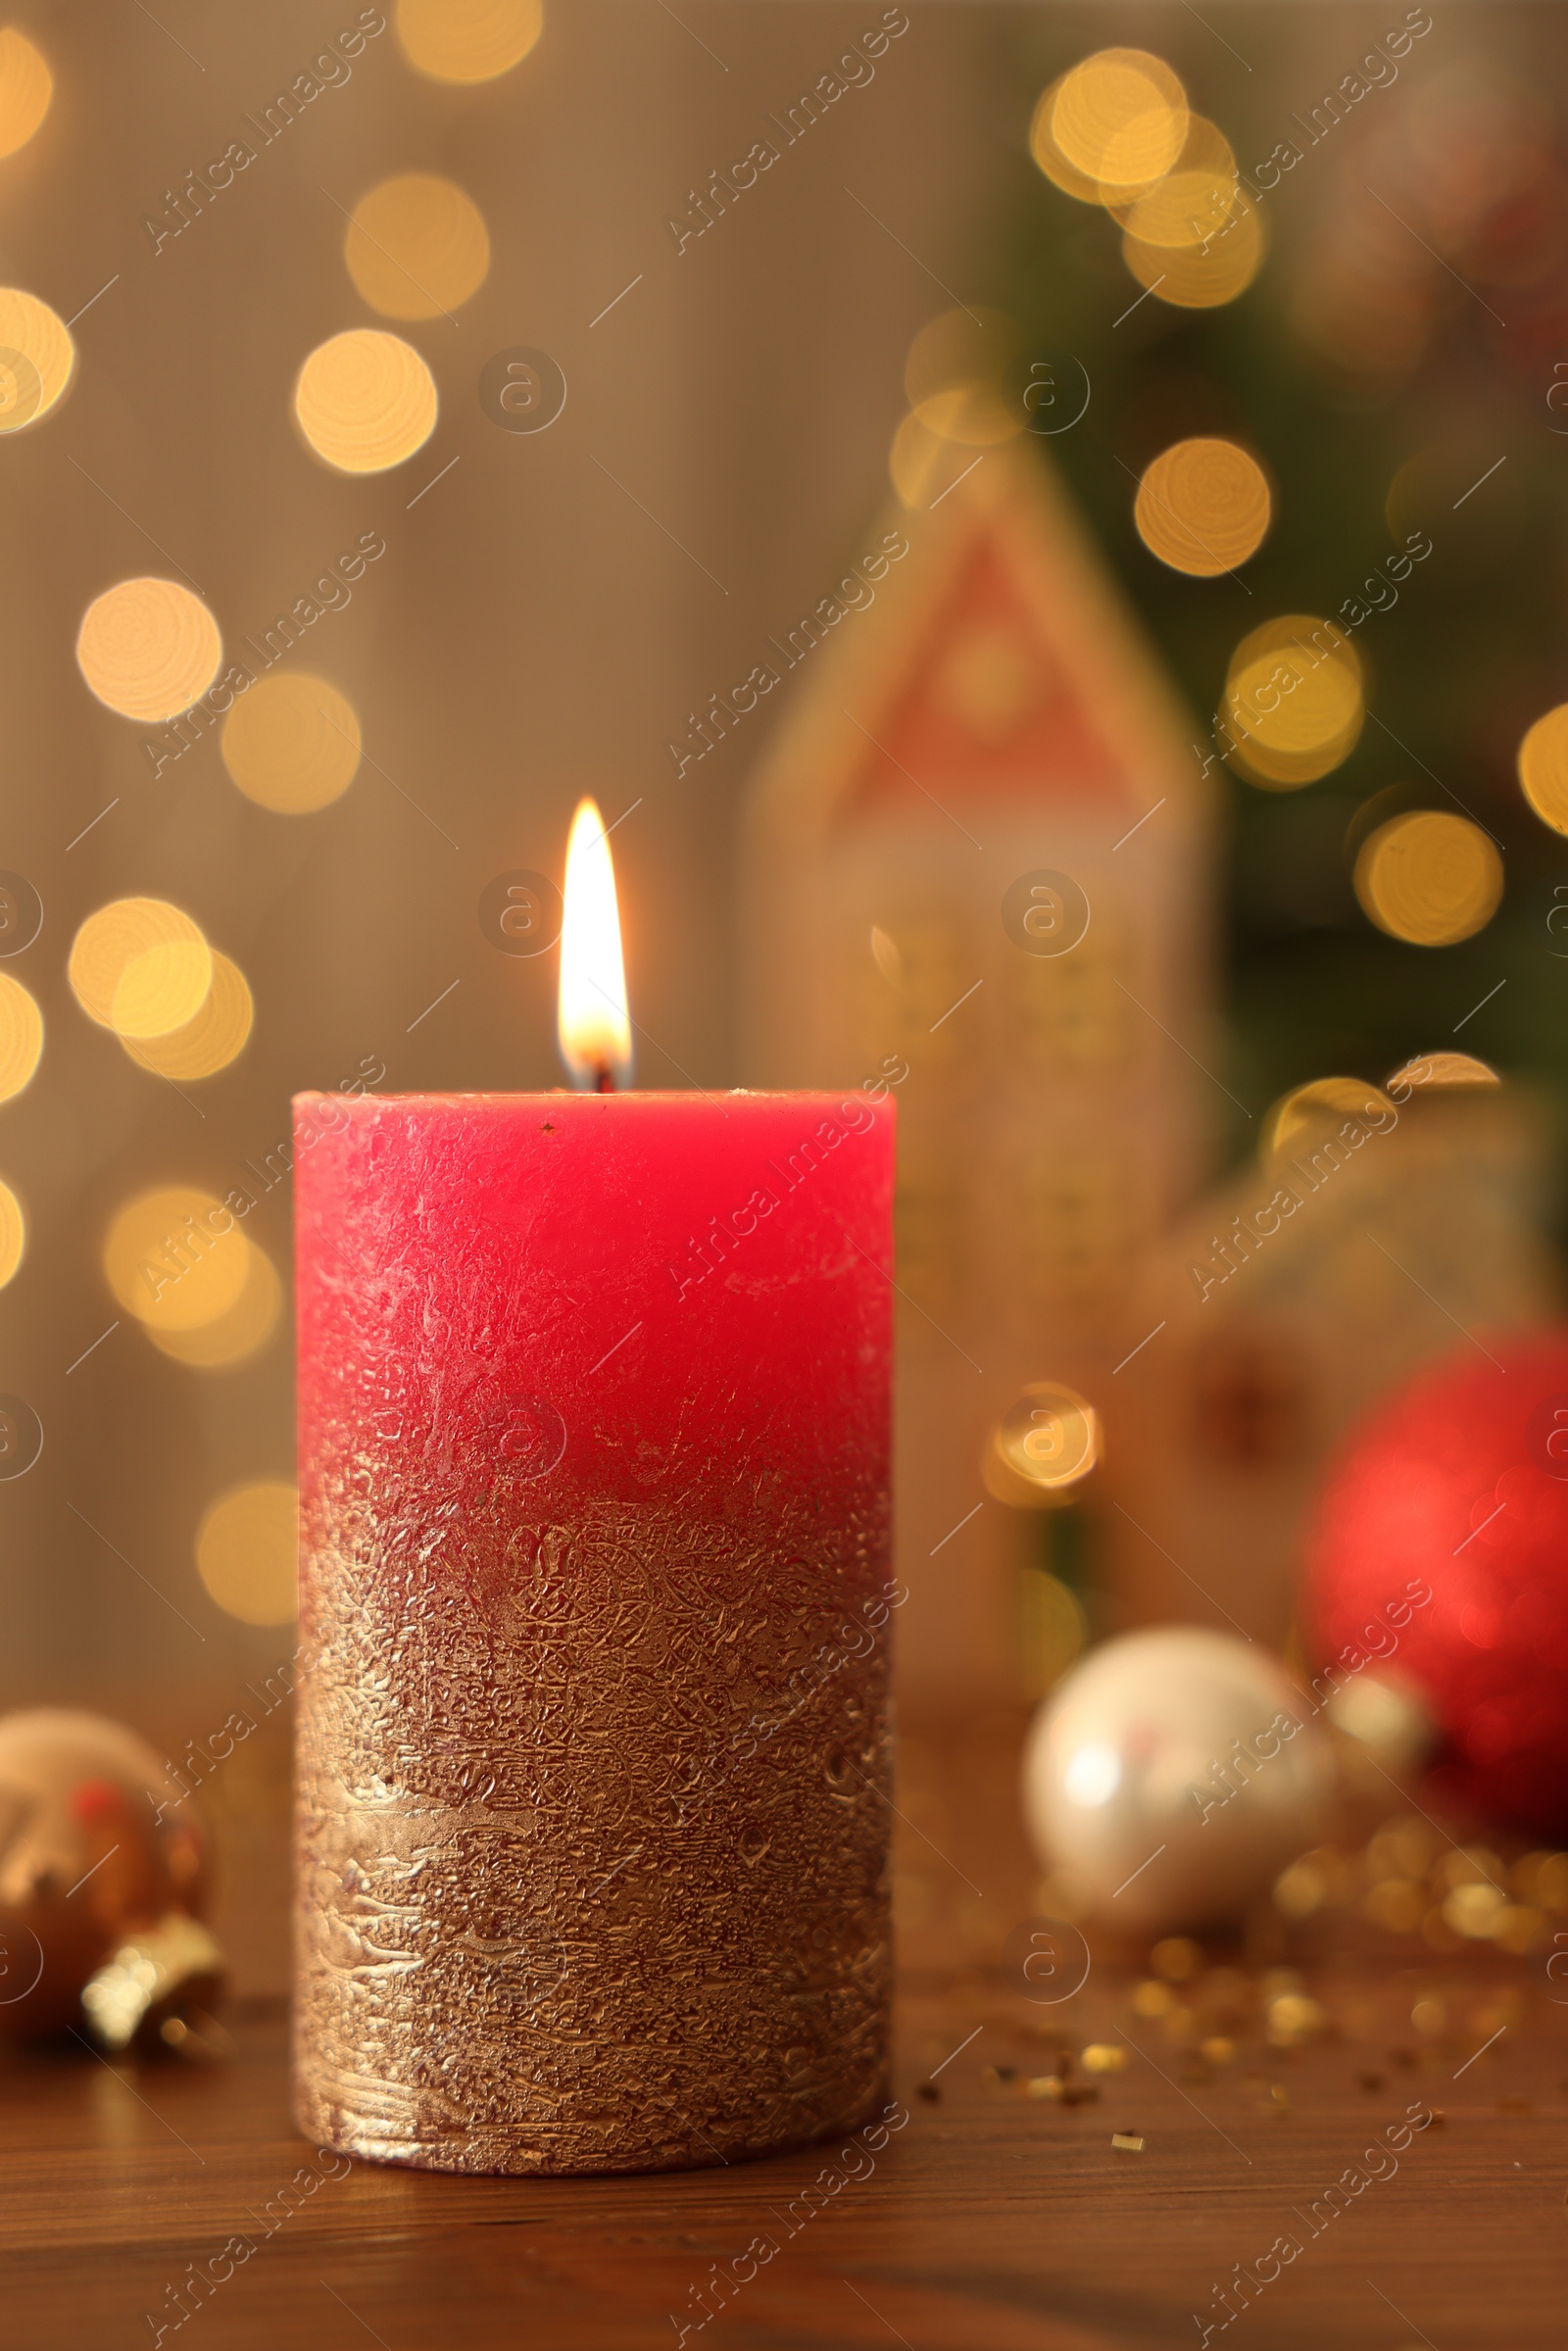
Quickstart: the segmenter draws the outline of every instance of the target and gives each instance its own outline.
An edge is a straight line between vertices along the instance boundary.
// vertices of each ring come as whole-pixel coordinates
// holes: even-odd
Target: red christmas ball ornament
[[[1333,1464],[1307,1539],[1304,1618],[1321,1694],[1366,1671],[1404,1676],[1423,1692],[1450,1747],[1455,1788],[1492,1817],[1554,1836],[1568,1830],[1568,1331],[1472,1345],[1412,1382],[1363,1423]]]

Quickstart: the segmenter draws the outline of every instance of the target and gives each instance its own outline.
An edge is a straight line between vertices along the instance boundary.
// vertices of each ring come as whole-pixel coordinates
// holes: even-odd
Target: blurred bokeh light
[[[1502,1082],[1495,1070],[1476,1056],[1449,1051],[1444,1051],[1414,1055],[1387,1080],[1387,1091],[1392,1095],[1396,1087],[1406,1087],[1437,1091],[1476,1087],[1496,1088]]]
[[[251,1244],[230,1210],[209,1193],[194,1187],[167,1186],[144,1193],[122,1208],[113,1220],[104,1248],[104,1271],[117,1301],[150,1328],[168,1332],[192,1331],[211,1324],[235,1308],[250,1276]]]
[[[282,1286],[270,1256],[254,1243],[248,1245],[243,1285],[233,1302],[207,1322],[188,1328],[156,1323],[144,1324],[148,1336],[161,1352],[190,1368],[205,1371],[229,1370],[249,1362],[263,1349],[277,1328],[283,1305]]]
[[[399,336],[375,329],[351,329],[334,336],[311,353],[301,367],[294,392],[295,416],[308,445],[327,465],[344,473],[374,473],[404,463],[421,447],[435,427],[439,406],[435,380],[422,357]]]
[[[348,699],[324,680],[310,673],[289,671],[262,678],[237,702],[225,720],[220,740],[223,759],[233,783],[253,802],[277,813],[298,814],[316,811],[339,798],[353,780],[361,761],[360,718]]]
[[[1193,115],[1189,120],[1186,139],[1176,166],[1129,206],[1114,208],[1128,233],[1144,245],[1167,249],[1188,249],[1201,246],[1221,232],[1234,215],[1241,193],[1235,154],[1220,128],[1203,117]]]
[[[122,1032],[122,1044],[130,1058],[146,1069],[182,1085],[214,1075],[235,1061],[247,1042],[254,1022],[254,1002],[245,976],[229,958],[214,951],[211,955],[211,980],[206,996],[194,1013],[181,1025],[161,1033],[137,1036]]]
[[[53,95],[53,77],[45,60],[26,35],[14,25],[0,30],[0,158],[11,155],[31,139],[47,115]]]
[[[25,1221],[19,1199],[10,1186],[0,1182],[0,1288],[8,1285],[20,1268],[25,1249]]]
[[[1517,761],[1518,777],[1526,799],[1539,817],[1555,831],[1568,834],[1568,703],[1549,710],[1529,728],[1519,747]]]
[[[1392,1129],[1397,1122],[1394,1102],[1383,1090],[1359,1078],[1333,1076],[1312,1081],[1293,1089],[1269,1109],[1260,1127],[1259,1151],[1265,1157],[1287,1155],[1300,1150],[1304,1142],[1327,1129],[1338,1130],[1346,1120],[1358,1120],[1372,1130]]]
[[[399,0],[395,21],[398,37],[411,64],[433,79],[458,83],[488,81],[510,71],[526,56],[539,37],[543,23],[543,0]]]
[[[98,700],[121,715],[146,723],[162,724],[187,710],[214,682],[223,656],[218,624],[204,603],[186,587],[166,577],[142,576],[122,581],[93,600],[81,620],[75,654],[83,678]]]
[[[1242,639],[1231,660],[1225,690],[1225,716],[1237,747],[1237,761],[1250,780],[1276,790],[1292,790],[1325,775],[1345,759],[1360,733],[1364,712],[1359,661],[1344,633],[1331,622],[1296,612],[1267,621]]]
[[[40,1009],[25,986],[9,974],[0,974],[0,1102],[12,1100],[28,1085],[37,1067],[43,1046],[43,1021]]]
[[[1415,946],[1450,946],[1477,933],[1491,920],[1503,893],[1502,861],[1491,838],[1467,818],[1447,811],[1416,810],[1394,817],[1371,833],[1357,855],[1354,876],[1356,894],[1370,918],[1393,936]]]
[[[1261,266],[1266,249],[1261,212],[1249,196],[1239,192],[1221,228],[1203,241],[1181,245],[1150,243],[1129,227],[1122,240],[1123,257],[1134,277],[1156,299],[1181,308],[1201,309],[1218,307],[1233,301],[1250,285]]]
[[[195,1019],[207,999],[213,980],[213,954],[199,925],[179,908],[163,900],[136,898],[116,901],[86,918],[75,935],[67,971],[79,1004],[92,1020],[125,1038],[146,1039],[167,1036]]]
[[[417,320],[452,312],[479,288],[489,270],[490,245],[483,218],[470,198],[453,181],[429,172],[396,174],[369,190],[355,207],[345,239],[345,263],[358,290],[368,306],[388,318]]]
[[[1088,58],[1063,76],[1051,103],[1048,123],[1041,134],[1073,173],[1096,188],[1098,202],[1125,201],[1155,182],[1178,162],[1188,131],[1187,96],[1175,73],[1157,57],[1137,49],[1107,49]]]
[[[203,1584],[220,1608],[244,1623],[266,1626],[286,1623],[295,1616],[297,1604],[298,1501],[294,1486],[277,1481],[259,1481],[237,1486],[216,1500],[205,1514],[196,1539],[196,1560]]]
[[[928,322],[913,339],[906,367],[906,392],[912,413],[933,435],[971,446],[989,446],[1014,437],[1025,429],[1027,416],[1020,394],[1025,338],[1019,323],[1000,312],[955,309]]]
[[[1235,443],[1221,438],[1196,437],[1173,444],[1147,467],[1138,488],[1135,510],[1137,529],[1150,551],[1172,568],[1198,577],[1212,577],[1232,570],[1254,553],[1267,532],[1272,507],[1267,479],[1256,460]]]
[[[73,381],[76,349],[67,325],[49,306],[31,294],[16,287],[0,287],[0,433],[16,432],[49,415]]]

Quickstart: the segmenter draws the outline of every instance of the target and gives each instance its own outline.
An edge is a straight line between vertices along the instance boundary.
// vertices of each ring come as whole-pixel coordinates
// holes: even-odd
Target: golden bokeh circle
[[[189,1020],[169,1032],[150,1037],[121,1036],[124,1052],[141,1067],[181,1084],[212,1076],[232,1063],[247,1043],[254,1020],[254,1002],[245,976],[229,958],[215,951],[211,955],[211,983],[201,1006]]]
[[[1451,1052],[1436,1052],[1412,1056],[1386,1080],[1386,1090],[1391,1093],[1396,1085],[1429,1091],[1481,1088],[1500,1088],[1502,1081],[1497,1072],[1477,1056]]]
[[[1163,302],[1185,308],[1215,308],[1234,300],[1252,283],[1266,254],[1266,240],[1260,210],[1245,192],[1238,192],[1221,229],[1198,243],[1174,246],[1149,242],[1129,229],[1121,241],[1124,261],[1138,282]]]
[[[241,1484],[218,1498],[206,1512],[196,1538],[195,1554],[202,1581],[211,1596],[226,1613],[250,1625],[269,1626],[290,1622],[297,1612],[298,1504],[294,1486],[271,1480]]]
[[[209,1323],[189,1330],[148,1325],[148,1335],[163,1353],[192,1369],[212,1371],[235,1368],[255,1357],[272,1337],[279,1323],[282,1307],[282,1286],[270,1258],[255,1243],[248,1245],[246,1282],[234,1303]]]
[[[1335,1076],[1311,1081],[1291,1090],[1266,1113],[1260,1133],[1259,1151],[1264,1158],[1300,1151],[1305,1140],[1331,1127],[1337,1131],[1348,1120],[1356,1120],[1374,1132],[1393,1128],[1398,1122],[1395,1105],[1383,1089],[1364,1079]]]
[[[173,1034],[198,1018],[211,993],[214,969],[212,952],[205,941],[173,940],[157,943],[131,957],[123,969],[112,999],[109,1024],[122,1040],[154,1040]]]
[[[1101,204],[1104,194],[1098,180],[1070,165],[1056,143],[1052,126],[1056,99],[1066,76],[1062,74],[1046,87],[1037,103],[1032,117],[1029,135],[1030,152],[1038,168],[1060,190],[1080,202]]]
[[[1186,96],[1180,80],[1163,61],[1143,50],[1113,48],[1095,53],[1064,75],[1056,89],[1050,117],[1051,140],[1069,167],[1106,191],[1135,192],[1153,183],[1176,165],[1186,140],[1189,118]]]
[[[1365,714],[1360,665],[1347,638],[1335,624],[1307,614],[1285,614],[1265,622],[1243,638],[1232,657],[1224,695],[1225,718],[1236,747],[1237,764],[1250,779],[1270,789],[1289,790],[1315,780],[1341,763],[1359,737]]]
[[[53,92],[53,76],[45,60],[27,37],[14,25],[0,30],[0,159],[16,152],[34,135],[48,112]]]
[[[434,80],[467,84],[493,79],[513,69],[538,41],[543,26],[543,0],[399,0],[395,20],[397,35],[412,66]]]
[[[1111,208],[1130,234],[1141,244],[1169,249],[1200,248],[1225,227],[1242,196],[1234,152],[1224,134],[1207,119],[1194,114],[1189,120],[1187,136],[1176,166],[1129,204]]]
[[[251,1244],[232,1212],[212,1195],[190,1186],[159,1187],[126,1203],[115,1216],[105,1243],[103,1262],[108,1283],[119,1303],[141,1322],[164,1331],[190,1331],[213,1323],[235,1307],[250,1275]]]
[[[358,715],[348,700],[324,680],[309,673],[285,671],[263,678],[233,704],[220,737],[222,757],[232,781],[252,802],[276,813],[312,813],[338,799],[353,780],[361,761],[361,729]]]
[[[1380,928],[1405,943],[1432,947],[1452,945],[1474,935],[1489,922],[1501,899],[1504,878],[1501,857],[1490,837],[1468,818],[1446,811],[1421,810],[1399,814],[1375,830],[1362,845],[1354,866],[1354,887],[1363,909]]]
[[[43,1045],[43,1021],[40,1009],[27,988],[9,974],[0,974],[0,1103],[14,1099],[28,1085],[37,1067]]]
[[[1234,212],[1237,200],[1234,191],[1205,171],[1182,169],[1167,174],[1127,210],[1125,225],[1128,236],[1142,246],[1166,252],[1193,251],[1199,252],[1222,231]]]
[[[82,675],[96,698],[118,714],[146,723],[164,723],[189,709],[214,681],[222,661],[221,638],[216,621],[205,604],[185,586],[166,578],[146,576],[123,580],[94,599],[81,619],[75,654]]]
[[[420,319],[452,312],[475,292],[489,271],[490,246],[484,219],[470,197],[452,180],[432,173],[411,172],[390,177],[368,191],[356,206],[345,236],[344,259],[358,291],[369,307],[390,318]]]
[[[1543,821],[1559,833],[1568,834],[1568,704],[1559,704],[1533,723],[1520,743],[1517,758],[1518,777],[1526,800]]]
[[[1061,1500],[1092,1471],[1101,1453],[1100,1420],[1093,1406],[1073,1391],[1056,1383],[1031,1383],[993,1430],[982,1456],[982,1476],[992,1494],[1022,1506],[1043,1506]]]
[[[1029,418],[1010,377],[1024,353],[1024,335],[1018,323],[1004,313],[956,308],[927,322],[913,338],[906,364],[905,388],[912,412],[935,436],[972,447],[996,445],[1022,433]]]
[[[197,1017],[212,986],[214,956],[199,925],[184,911],[162,900],[138,898],[114,901],[87,917],[76,932],[68,963],[68,978],[81,1007],[94,1021],[123,1037],[146,1039],[170,1034]]]
[[[294,412],[302,433],[311,449],[333,469],[354,474],[381,471],[408,461],[428,439],[437,421],[439,403],[434,378],[421,356],[400,337],[381,329],[348,329],[318,346],[303,363],[294,389]]]
[[[48,304],[18,287],[0,287],[0,432],[17,431],[40,419],[53,409],[70,385],[75,365],[75,345],[65,323]]]
[[[8,1185],[0,1181],[0,1289],[8,1285],[19,1269],[25,1251],[26,1238],[25,1219],[18,1197]]]
[[[1200,436],[1177,442],[1152,461],[1142,475],[1135,504],[1135,522],[1149,551],[1171,567],[1194,576],[1210,577],[1229,572],[1255,553],[1267,531],[1272,514],[1268,480],[1257,461],[1236,442],[1223,438]]]

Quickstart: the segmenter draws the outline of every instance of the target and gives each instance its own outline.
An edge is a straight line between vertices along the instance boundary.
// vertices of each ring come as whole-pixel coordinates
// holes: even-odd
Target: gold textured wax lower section
[[[676,2169],[769,2153],[858,2125],[885,2094],[890,1995],[888,1644],[880,1532],[862,1533],[848,1564],[822,1556],[821,1535],[779,1521],[740,1528],[598,1509],[568,1527],[465,1526],[463,1538],[385,1529],[349,1498],[306,1509],[297,1783],[295,2069],[297,2121],[313,2142],[354,2155],[459,2173],[573,2173]]]

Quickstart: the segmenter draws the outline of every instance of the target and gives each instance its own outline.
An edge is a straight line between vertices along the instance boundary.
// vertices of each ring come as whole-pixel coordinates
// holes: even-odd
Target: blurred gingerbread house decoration
[[[1293,1625],[1299,1535],[1326,1459],[1339,1439],[1384,1395],[1445,1352],[1490,1359],[1497,1337],[1561,1312],[1561,1277],[1551,1242],[1558,1137],[1547,1107],[1468,1055],[1441,1051],[1412,1058],[1380,1089],[1348,1077],[1316,1082],[1287,1097],[1265,1120],[1256,1157],[1150,1249],[1134,1283],[1135,1319],[1154,1335],[1102,1393],[1108,1448],[1103,1490],[1096,1498],[1100,1554],[1124,1622],[1197,1618],[1283,1646]]]
[[[1258,1157],[1199,1204],[1220,1086],[1211,1032],[1215,814],[1190,727],[1046,466],[1018,444],[990,450],[924,514],[903,514],[881,543],[890,560],[777,638],[778,671],[805,669],[752,794],[744,842],[747,1078],[758,1085],[857,1085],[885,1076],[900,1102],[898,1569],[911,1595],[899,1620],[899,1676],[907,1720],[1017,1698],[1041,1684],[1028,1640],[1043,1549],[1028,1518],[980,1484],[989,1437],[1030,1382],[1060,1381],[1091,1400],[1104,1430],[1104,1460],[1070,1516],[1089,1537],[1103,1625],[1181,1619],[1226,1623],[1274,1642],[1289,1635],[1299,1526],[1328,1452],[1348,1422],[1426,1359],[1556,1310],[1560,1288],[1547,1233],[1555,1142],[1540,1107],[1460,1054],[1429,1054],[1381,1090],[1348,1079],[1302,1089],[1266,1119]]]
[[[900,516],[874,601],[827,632],[822,614],[786,637],[805,672],[753,792],[745,843],[748,1080],[760,1085],[846,1085],[889,1073],[900,1104],[898,1569],[912,1594],[900,1619],[900,1671],[906,1706],[961,1706],[1016,1690],[1016,1522],[995,1503],[982,1508],[976,1468],[986,1431],[1042,1367],[1091,1394],[1108,1384],[1133,1318],[1132,1292],[1151,1245],[1194,1196],[1204,1173],[1214,1095],[1208,1076],[1215,848],[1210,795],[1174,695],[1043,463],[1017,445],[990,449],[927,513]]]

